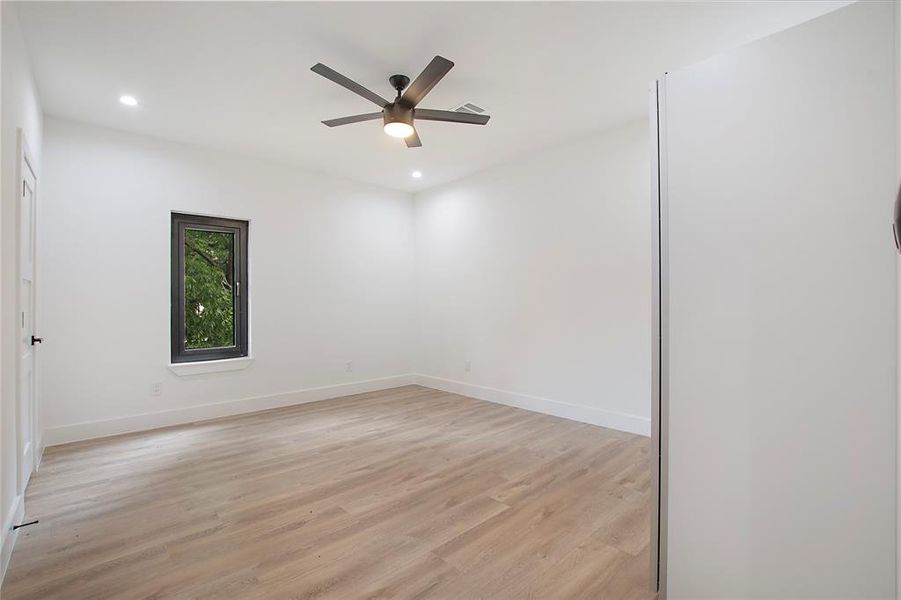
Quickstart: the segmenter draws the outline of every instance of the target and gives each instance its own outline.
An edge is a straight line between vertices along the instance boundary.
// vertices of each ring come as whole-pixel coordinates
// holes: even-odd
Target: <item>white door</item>
[[[27,161],[22,160],[22,173],[20,205],[19,241],[20,279],[19,284],[20,312],[19,319],[20,325],[18,350],[19,354],[18,410],[19,456],[19,492],[23,491],[34,468],[35,456],[35,388],[34,329],[35,214],[36,178]]]

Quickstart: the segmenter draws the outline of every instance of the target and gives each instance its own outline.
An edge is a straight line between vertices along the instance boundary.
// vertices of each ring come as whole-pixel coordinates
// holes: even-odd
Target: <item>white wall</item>
[[[896,183],[893,24],[891,3],[859,3],[665,77],[665,191],[669,208],[669,327],[666,336],[669,360],[668,598],[889,598],[895,595],[897,280],[890,225]]]
[[[650,248],[648,125],[641,121],[573,144],[537,154],[416,195],[418,372],[424,384],[646,435],[650,429]],[[465,372],[464,361],[471,361],[471,372]]]
[[[309,400],[410,382],[413,257],[412,201],[409,195],[303,172],[295,168],[265,163],[50,118],[46,120],[44,173],[39,222],[40,314],[44,423],[48,444]],[[178,377],[169,370],[170,214],[172,210],[250,219],[251,352],[256,362],[245,371]],[[162,382],[162,395],[151,396],[151,382]],[[353,361],[354,371],[345,373],[345,361]]]
[[[418,198],[277,166],[48,117],[38,259],[42,284],[38,308],[46,343],[41,347],[44,426],[50,444],[408,383],[416,370],[420,383],[646,435],[649,430],[650,263],[646,125],[637,123],[564,147],[534,155],[422,195]],[[247,371],[178,377],[168,369],[169,210],[251,218],[252,365]],[[162,396],[151,396],[151,383],[162,382]],[[414,256],[418,258],[417,287],[413,280]],[[344,372],[347,360],[354,360],[354,373]],[[471,360],[472,372],[464,372],[463,361]]]
[[[16,355],[19,329],[17,315],[17,231],[19,195],[17,130],[22,129],[36,163],[40,165],[42,138],[42,114],[14,4],[3,1],[0,5],[0,21],[2,25],[2,67],[2,99],[0,133],[0,253],[0,374],[0,493],[0,579],[9,559],[13,538],[9,533],[9,527],[21,514],[23,505],[17,489],[17,444]]]

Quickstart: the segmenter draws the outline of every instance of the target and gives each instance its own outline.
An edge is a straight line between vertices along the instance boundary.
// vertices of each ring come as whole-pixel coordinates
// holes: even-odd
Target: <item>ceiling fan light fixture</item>
[[[396,102],[386,105],[383,110],[384,120],[384,132],[390,136],[398,138],[407,138],[415,134],[415,130],[413,126],[413,109]]]
[[[408,123],[400,121],[393,121],[384,123],[384,132],[390,136],[398,138],[405,138],[411,136],[414,132],[413,126]]]

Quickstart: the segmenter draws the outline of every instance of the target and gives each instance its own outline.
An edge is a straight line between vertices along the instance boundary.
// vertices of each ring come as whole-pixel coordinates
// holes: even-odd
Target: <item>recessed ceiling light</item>
[[[413,178],[418,179],[422,177],[422,172],[417,170],[412,172],[411,175]]]
[[[133,107],[138,105],[138,101],[134,96],[128,95],[124,95],[119,98],[120,103],[127,106]]]

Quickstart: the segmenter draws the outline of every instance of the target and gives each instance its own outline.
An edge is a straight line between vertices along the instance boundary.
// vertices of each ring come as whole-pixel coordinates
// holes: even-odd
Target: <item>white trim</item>
[[[243,370],[252,365],[254,361],[253,357],[243,357],[239,358],[205,361],[178,363],[171,363],[168,365],[170,370],[178,376],[186,376],[219,372],[225,372]]]
[[[416,383],[425,387],[459,394],[483,400],[599,426],[650,437],[651,427],[650,418],[544,398],[453,380],[426,375],[418,374],[414,377]]]
[[[24,496],[20,493],[14,499],[7,518],[3,524],[2,532],[0,530],[0,583],[1,585],[6,573],[18,535],[18,530],[12,530],[13,525],[19,523],[23,520],[25,512],[24,501]]]
[[[413,384],[415,375],[406,374],[340,384],[323,386],[265,396],[254,397],[129,416],[106,420],[80,423],[44,429],[43,442],[48,446],[164,427],[288,406],[329,399],[349,395],[393,388]]]
[[[652,126],[651,152],[652,156],[652,214],[654,218],[653,253],[653,324],[652,361],[653,379],[652,402],[652,450],[651,454],[652,472],[652,561],[651,565],[659,600],[667,600],[668,535],[668,496],[669,382],[669,215],[668,193],[666,94],[667,73],[655,82],[654,105],[651,112]]]
[[[38,432],[39,437],[36,442],[35,457],[34,472],[39,472],[45,448],[43,430]]]
[[[895,497],[896,503],[895,528],[896,533],[895,548],[896,567],[895,596],[896,600],[901,600],[901,260],[896,265],[896,302],[897,306],[896,325],[896,409],[896,481]],[[894,1],[894,46],[895,74],[896,134],[896,173],[899,185],[901,185],[901,3]],[[901,188],[897,191],[901,196]]]

